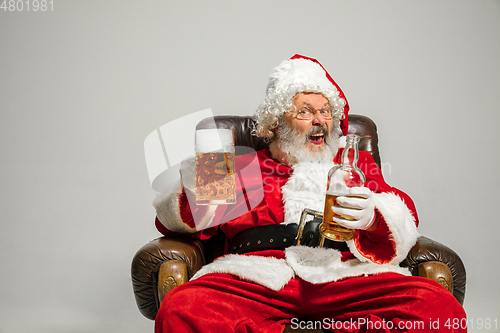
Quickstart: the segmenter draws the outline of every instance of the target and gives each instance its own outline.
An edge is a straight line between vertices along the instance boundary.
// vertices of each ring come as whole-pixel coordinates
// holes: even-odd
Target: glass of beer
[[[196,155],[195,167],[196,181],[196,186],[195,190],[196,196],[196,203],[199,205],[213,205],[232,204],[236,202],[235,160],[234,136],[232,131],[228,129],[205,129],[195,131]]]

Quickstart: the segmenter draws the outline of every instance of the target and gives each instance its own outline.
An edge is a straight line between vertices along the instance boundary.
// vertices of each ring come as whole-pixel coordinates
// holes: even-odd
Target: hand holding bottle
[[[367,188],[363,187],[366,179],[364,173],[358,168],[357,163],[359,155],[358,148],[360,137],[349,133],[346,137],[346,146],[342,153],[342,163],[330,169],[328,176],[323,221],[319,227],[319,232],[328,239],[335,241],[347,241],[353,239],[355,235],[355,229],[368,229],[375,221],[373,193]]]
[[[366,230],[370,228],[375,221],[375,205],[372,191],[365,187],[353,187],[349,189],[349,196],[339,196],[336,200],[337,204],[331,207],[332,211],[338,215],[333,217],[333,221],[344,227],[351,229],[359,229]]]

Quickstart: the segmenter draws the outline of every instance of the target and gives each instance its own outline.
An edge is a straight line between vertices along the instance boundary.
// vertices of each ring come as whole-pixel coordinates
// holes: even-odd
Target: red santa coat
[[[406,194],[386,183],[380,170],[369,153],[360,152],[358,166],[366,176],[365,186],[371,189],[374,195],[378,228],[373,231],[356,230],[355,238],[347,243],[351,252],[340,253],[336,250],[294,246],[286,249],[284,257],[276,256],[276,251],[264,251],[242,255],[226,255],[203,267],[193,278],[194,279],[209,273],[228,273],[279,291],[294,275],[312,283],[321,283],[340,280],[349,277],[391,272],[408,275],[409,271],[398,266],[416,241],[418,220],[413,202]],[[323,211],[328,169],[340,163],[342,148],[331,164],[302,163],[289,167],[273,160],[269,150],[262,150],[255,153],[237,156],[237,203],[232,205],[210,206],[195,206],[193,195],[179,186],[176,192],[159,196],[155,202],[157,213],[156,225],[159,231],[166,235],[174,233],[189,233],[201,239],[210,238],[219,227],[230,239],[239,232],[255,226],[278,224],[298,223],[300,214],[304,208]]]

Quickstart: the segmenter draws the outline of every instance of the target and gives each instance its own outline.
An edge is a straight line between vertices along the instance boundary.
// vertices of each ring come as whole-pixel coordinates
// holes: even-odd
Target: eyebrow
[[[302,107],[306,107],[304,106],[311,108],[315,108],[312,105],[307,102],[303,102],[303,103]],[[324,106],[329,106],[329,102],[327,102],[323,104],[322,108],[326,107]]]

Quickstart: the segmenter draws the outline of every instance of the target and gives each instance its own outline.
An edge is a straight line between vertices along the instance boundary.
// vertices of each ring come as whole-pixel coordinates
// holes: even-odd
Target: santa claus
[[[326,208],[343,217],[335,217],[334,221],[347,228],[355,230],[354,238],[345,242],[328,241],[323,248],[305,245],[293,246],[300,215],[304,208],[323,211],[328,171],[340,162],[347,132],[349,105],[343,92],[319,62],[311,58],[295,55],[272,70],[265,98],[255,115],[257,122],[256,134],[270,140],[270,149],[236,157],[236,165],[257,165],[253,172],[238,180],[236,204],[226,205],[198,206],[193,198],[193,164],[185,161],[181,171],[182,179],[176,191],[159,195],[154,204],[157,212],[156,226],[162,234],[185,233],[201,239],[209,238],[220,228],[228,238],[226,254],[205,266],[188,282],[169,292],[164,299],[156,318],[155,332],[282,332],[286,323],[340,332],[421,332],[435,330],[437,322],[441,331],[461,331],[454,323],[466,317],[463,308],[446,289],[434,281],[412,276],[407,270],[399,266],[417,239],[418,218],[412,200],[404,193],[386,183],[380,170],[369,153],[360,152],[358,166],[366,176],[365,187],[351,187],[349,195],[338,198],[335,205]],[[306,227],[317,233],[318,222],[310,221]]]

